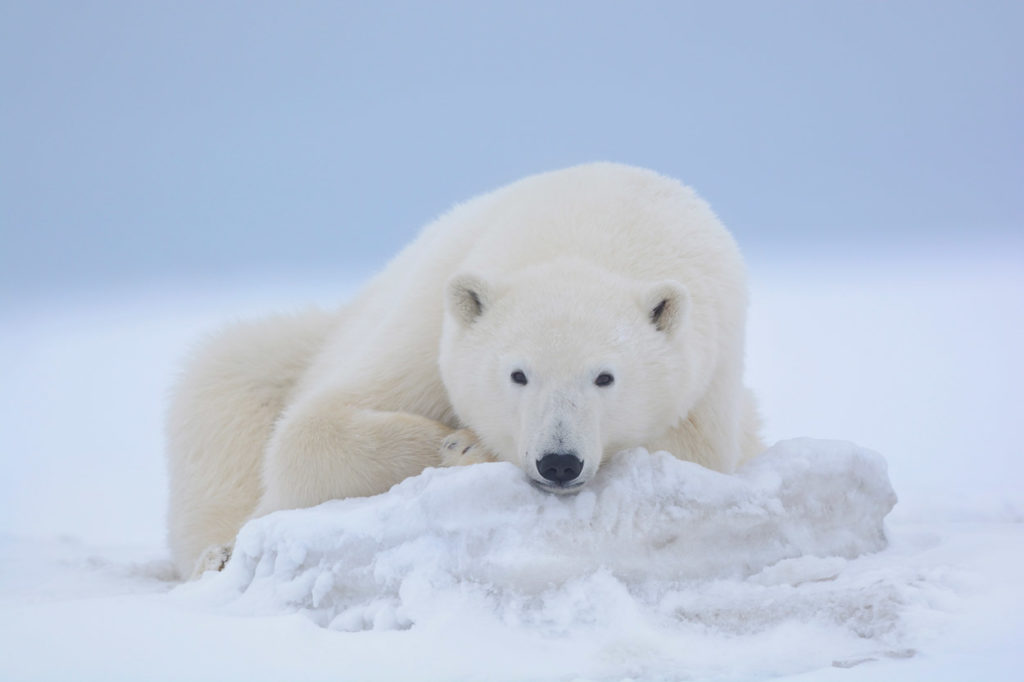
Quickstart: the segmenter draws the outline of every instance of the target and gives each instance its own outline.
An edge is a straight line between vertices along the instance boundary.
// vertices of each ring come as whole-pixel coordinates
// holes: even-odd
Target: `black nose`
[[[583,461],[574,454],[568,453],[546,453],[537,463],[537,468],[540,474],[547,480],[563,484],[578,477],[583,467]]]

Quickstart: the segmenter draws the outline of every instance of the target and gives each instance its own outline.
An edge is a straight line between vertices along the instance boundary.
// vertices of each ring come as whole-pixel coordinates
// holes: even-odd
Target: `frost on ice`
[[[233,610],[257,613],[305,612],[323,626],[336,630],[398,629],[438,626],[453,619],[527,626],[555,636],[577,627],[621,626],[624,617],[663,629],[690,628],[738,635],[762,631],[789,620],[813,618],[860,638],[885,638],[899,629],[900,587],[847,568],[850,560],[886,547],[883,519],[897,502],[881,456],[848,443],[803,439],[780,443],[730,477],[661,453],[623,452],[605,464],[587,488],[575,496],[557,496],[535,489],[514,465],[502,463],[429,470],[376,497],[334,501],[312,509],[279,512],[250,523],[240,533],[233,558],[222,574],[208,576],[198,588],[232,604]]]

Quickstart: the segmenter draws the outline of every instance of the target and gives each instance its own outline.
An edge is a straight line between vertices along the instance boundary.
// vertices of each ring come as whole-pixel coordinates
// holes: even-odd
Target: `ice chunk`
[[[718,609],[717,625],[735,629],[745,617],[719,605],[712,608],[698,595],[679,591],[689,584],[716,584],[703,594],[715,595],[732,581],[750,590],[834,579],[847,559],[882,549],[886,543],[883,520],[896,502],[882,457],[849,443],[803,439],[778,443],[734,475],[724,475],[664,454],[635,450],[621,453],[606,463],[586,489],[574,496],[557,496],[535,489],[517,467],[506,463],[428,470],[376,497],[334,501],[312,509],[279,512],[247,524],[238,537],[234,556],[222,575],[210,580],[211,589],[229,592],[258,612],[306,610],[322,625],[345,630],[407,628],[461,608],[481,609],[503,620],[529,622],[553,629],[642,608],[703,622],[702,608]]]

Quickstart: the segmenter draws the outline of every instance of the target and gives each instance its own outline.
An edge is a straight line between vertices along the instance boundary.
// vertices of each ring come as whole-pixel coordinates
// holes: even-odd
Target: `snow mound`
[[[538,627],[551,634],[610,619],[666,619],[740,634],[810,614],[839,623],[865,638],[893,626],[884,604],[875,603],[865,610],[856,586],[836,582],[848,560],[886,547],[883,519],[897,502],[881,456],[848,443],[803,439],[779,443],[731,477],[661,453],[626,451],[608,461],[587,488],[573,496],[557,496],[535,489],[514,465],[503,463],[428,470],[376,497],[334,501],[312,509],[281,512],[250,522],[239,534],[233,558],[222,574],[208,577],[199,587],[234,603],[233,610],[252,613],[307,612],[318,624],[338,630],[395,629],[436,625],[467,609],[492,616],[503,622]],[[796,595],[795,586],[831,583],[831,590],[817,587]]]

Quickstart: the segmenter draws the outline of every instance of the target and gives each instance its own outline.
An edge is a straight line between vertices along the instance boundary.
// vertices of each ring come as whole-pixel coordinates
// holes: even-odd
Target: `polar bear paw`
[[[226,565],[232,556],[233,544],[225,545],[211,545],[201,553],[196,563],[192,576],[193,580],[200,578],[203,574],[209,571],[221,571]]]
[[[493,462],[497,459],[480,443],[476,434],[468,429],[462,429],[453,432],[443,440],[440,449],[441,461],[443,466],[459,466],[487,462]]]

